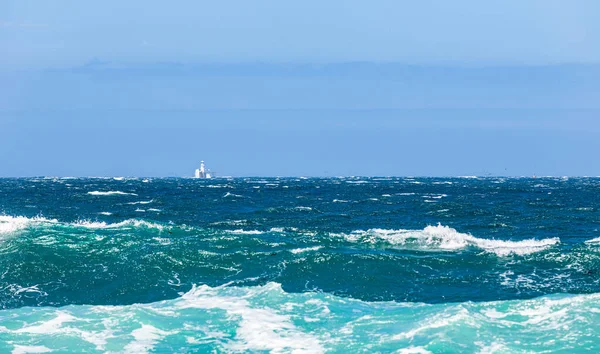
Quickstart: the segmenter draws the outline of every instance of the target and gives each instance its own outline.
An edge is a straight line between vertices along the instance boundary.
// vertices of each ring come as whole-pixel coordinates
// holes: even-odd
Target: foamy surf
[[[120,191],[91,191],[87,193],[88,195],[99,196],[105,196],[124,195],[137,196],[137,194],[133,193],[124,192]]]
[[[317,251],[323,248],[322,246],[313,246],[315,247],[299,248],[290,250],[291,253],[296,254],[308,252],[315,251]]]
[[[586,244],[600,245],[600,237],[596,237],[598,238],[595,238],[585,241]]]
[[[249,230],[238,229],[234,230],[226,230],[225,232],[232,234],[241,235],[259,235],[264,233],[263,231],[255,230]]]
[[[72,227],[78,227],[90,229],[109,229],[132,228],[138,228],[155,229],[161,231],[171,227],[143,220],[133,219],[130,219],[115,223],[110,223],[94,221],[83,220],[72,223],[63,224]]]
[[[52,223],[57,223],[57,220],[52,220],[41,217],[36,217],[30,218],[22,216],[16,216],[0,215],[0,234],[6,234],[16,232],[27,228],[33,224]]]
[[[33,308],[29,307],[0,311],[0,316],[10,319],[10,323],[0,325],[0,351],[5,352],[51,352],[63,352],[65,345],[85,351],[146,353],[155,352],[260,352],[281,353],[372,352],[425,353],[452,352],[552,352],[567,348],[572,352],[593,351],[599,344],[600,332],[595,324],[600,320],[600,295],[554,295],[526,300],[432,304],[404,302],[373,302],[351,299],[320,292],[288,293],[276,282],[260,286],[245,287],[196,285],[176,299],[141,304],[114,306],[71,305],[60,308],[50,307]]]
[[[31,228],[47,227],[50,228],[75,228],[98,229],[142,228],[155,229],[161,231],[172,227],[170,226],[137,219],[129,219],[115,223],[109,223],[101,221],[80,220],[72,223],[66,222],[61,222],[55,219],[49,219],[42,217],[36,217],[30,218],[22,216],[14,216],[0,215],[0,235],[21,231]],[[100,215],[111,215],[111,213],[101,211]]]
[[[152,203],[155,200],[151,200],[147,201],[141,201],[131,202],[125,203],[128,205],[136,205],[140,204],[143,205]]]
[[[559,237],[543,239],[542,240],[530,239],[518,241],[512,241],[478,238],[466,233],[461,233],[452,228],[441,225],[436,226],[428,226],[422,230],[405,230],[401,229],[397,230],[375,229],[354,231],[348,234],[331,234],[335,236],[342,236],[347,240],[353,242],[361,242],[375,244],[383,241],[395,246],[424,250],[448,250],[448,251],[465,249],[468,247],[472,247],[501,256],[516,255],[525,255],[542,251],[560,243]]]

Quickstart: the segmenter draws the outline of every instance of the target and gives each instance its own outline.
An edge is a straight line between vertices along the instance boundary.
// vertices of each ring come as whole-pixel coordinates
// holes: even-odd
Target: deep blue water
[[[600,178],[245,178],[202,180],[184,179],[106,179],[33,178],[29,179],[0,179],[0,351],[167,352],[382,352],[512,352],[544,350],[574,352],[600,348],[600,231]]]

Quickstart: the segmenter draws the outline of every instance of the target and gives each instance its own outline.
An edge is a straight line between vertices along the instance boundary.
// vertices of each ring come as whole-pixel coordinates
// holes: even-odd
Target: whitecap
[[[97,222],[85,220],[81,220],[71,224],[66,224],[71,226],[80,227],[91,229],[116,229],[126,227],[144,228],[153,229],[157,229],[161,231],[169,227],[167,226],[142,220],[134,219],[129,219],[124,221],[115,223]]]
[[[596,244],[600,245],[600,237],[596,237],[598,238],[595,238],[588,240],[585,241],[586,244],[593,244],[597,245]]]
[[[228,192],[222,196],[224,197],[222,198],[244,198],[242,197],[244,196],[235,194]]]
[[[52,220],[41,217],[37,217],[29,218],[22,216],[16,216],[0,215],[0,234],[6,234],[11,233],[22,230],[28,227],[33,224],[52,223],[57,223],[58,221],[54,219]]]
[[[132,205],[136,205],[140,204],[143,205],[152,203],[155,200],[151,199],[153,200],[145,201],[141,201],[129,202],[125,204]]]
[[[227,352],[320,353],[328,351],[344,353],[363,352],[429,353],[439,351],[440,345],[448,352],[552,352],[559,348],[569,348],[569,352],[594,352],[599,334],[596,324],[600,316],[600,294],[574,295],[551,295],[533,299],[500,301],[427,304],[406,302],[363,301],[320,292],[287,293],[276,282],[260,286],[238,287],[229,283],[219,286],[193,285],[191,290],[174,299],[142,304],[111,306],[70,305],[63,308],[45,307],[10,309],[1,311],[1,316],[11,319],[10,328],[0,326],[0,332],[7,343],[16,349],[44,345],[43,353],[49,350],[64,352],[64,343],[82,349],[92,342],[100,352],[186,352],[191,344],[202,343],[202,351]],[[515,335],[513,328],[520,330],[525,335]],[[174,286],[181,285],[175,273]]]
[[[310,207],[300,206],[296,206],[298,207],[294,207],[293,210],[300,211],[311,211],[314,209]]]
[[[163,331],[151,325],[142,324],[141,327],[133,331],[131,334],[134,338],[134,341],[125,346],[124,352],[129,353],[146,353],[150,352],[159,341],[166,336],[177,332]]]
[[[87,193],[88,195],[101,196],[123,195],[127,195],[136,196],[138,195],[134,193],[130,193],[119,191],[92,191]]]
[[[34,346],[18,345],[14,345],[14,348],[11,353],[14,354],[28,354],[47,353],[52,352],[52,350],[44,346]]]
[[[254,235],[263,234],[264,232],[256,230],[248,230],[239,229],[235,230],[227,230],[225,231],[232,234],[249,235]]]
[[[223,225],[240,226],[248,224],[248,221],[246,220],[227,220],[225,221],[219,221],[211,223],[211,225]]]
[[[375,244],[383,241],[395,246],[399,246],[424,250],[458,250],[473,247],[481,249],[487,252],[494,253],[499,256],[507,256],[512,254],[519,255],[524,255],[541,251],[560,243],[559,237],[538,240],[534,239],[529,239],[518,241],[488,239],[478,238],[466,233],[461,233],[452,228],[438,224],[437,226],[428,226],[422,230],[407,230],[401,229],[397,230],[375,229],[354,231],[348,234],[330,234],[333,236],[341,236],[351,242],[359,242]]]
[[[312,247],[304,248],[299,248],[290,250],[291,253],[296,254],[312,251],[316,251],[322,248],[322,246],[316,246]]]
[[[239,326],[236,331],[236,340],[228,345],[229,349],[235,352],[258,351],[268,351],[274,353],[292,352],[297,353],[323,353],[325,350],[318,338],[302,331],[294,325],[289,315],[280,314],[268,308],[253,308],[245,297],[220,295],[217,293],[218,288],[212,288],[204,285],[199,287],[195,286],[187,293],[183,295],[176,307],[183,309],[221,309],[226,311],[228,316],[240,318]],[[270,292],[275,291],[282,294],[286,294],[278,283],[270,283],[259,288],[259,292]],[[250,290],[249,295],[254,291]]]

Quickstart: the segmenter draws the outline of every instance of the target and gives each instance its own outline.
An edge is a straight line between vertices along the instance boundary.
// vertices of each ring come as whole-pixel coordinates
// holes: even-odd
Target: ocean
[[[0,353],[189,353],[511,353],[534,352],[571,353],[600,351],[600,178],[394,178],[341,177],[337,178],[221,178],[206,180],[178,178],[46,178],[0,179]]]

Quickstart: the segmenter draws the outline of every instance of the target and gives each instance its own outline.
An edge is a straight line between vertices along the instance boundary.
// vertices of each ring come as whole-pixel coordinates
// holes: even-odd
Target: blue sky
[[[20,0],[0,2],[0,176],[59,175],[133,175],[178,176],[191,174],[201,158],[223,175],[460,175],[483,174],[512,175],[600,175],[595,151],[600,151],[600,25],[598,1],[307,1],[294,3],[277,1],[179,1],[172,3],[110,0],[96,3],[60,0],[49,2]]]
[[[599,62],[600,49],[598,45],[600,2],[593,0],[534,0],[444,1],[346,0],[285,2],[276,0],[240,1],[178,1],[168,4],[138,0],[90,2],[71,0],[40,1],[22,0],[9,0],[0,3],[0,44],[11,55],[3,55],[0,62],[5,67],[26,67],[71,66],[81,64],[95,57],[118,62],[154,62],[159,61],[194,62],[333,62],[366,61],[418,64],[447,63],[460,65],[511,64],[551,64],[569,62]]]

